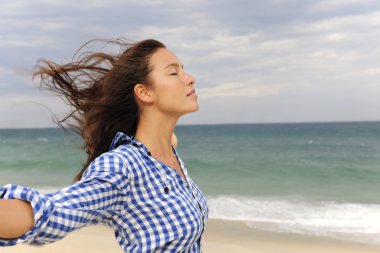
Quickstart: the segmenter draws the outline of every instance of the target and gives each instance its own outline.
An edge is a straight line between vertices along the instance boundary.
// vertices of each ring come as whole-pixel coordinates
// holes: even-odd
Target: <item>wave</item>
[[[36,141],[43,142],[47,142],[50,140],[48,138],[40,137],[36,139],[38,140]]]
[[[299,200],[291,200],[260,198],[255,198],[227,195],[220,195],[207,197],[210,208],[210,218],[243,221],[251,228],[270,231],[308,235],[326,237],[363,243],[380,245],[380,205],[376,204],[341,203],[331,202],[310,202]]]

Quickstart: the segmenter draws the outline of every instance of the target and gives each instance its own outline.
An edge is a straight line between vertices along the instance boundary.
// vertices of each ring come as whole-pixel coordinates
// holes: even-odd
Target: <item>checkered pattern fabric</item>
[[[44,195],[31,188],[11,184],[0,187],[0,198],[7,199],[21,199],[31,203],[34,213],[34,227],[18,239],[0,239],[0,246],[9,246],[21,243],[28,243],[34,245],[40,245],[50,243],[63,238],[70,232],[90,224],[102,223],[114,229],[116,240],[125,252],[201,252],[201,239],[208,216],[208,208],[205,197],[189,175],[183,162],[173,147],[173,151],[177,157],[185,175],[185,179],[176,171],[153,157],[144,145],[137,140],[119,132],[115,137],[110,147],[110,151],[103,154],[93,161],[86,170],[81,180],[56,192]]]

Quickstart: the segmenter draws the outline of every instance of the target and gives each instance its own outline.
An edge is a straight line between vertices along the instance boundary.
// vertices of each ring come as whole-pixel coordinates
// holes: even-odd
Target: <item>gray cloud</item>
[[[136,40],[147,38],[156,38],[161,40],[180,57],[187,71],[196,76],[201,110],[179,121],[187,123],[324,121],[345,120],[380,120],[380,89],[378,83],[380,75],[380,48],[378,44],[380,37],[380,2],[368,0],[350,0],[312,1],[290,0],[250,1],[246,0],[232,1],[136,1],[100,1],[49,1],[43,0],[25,1],[5,1],[0,11],[0,49],[2,53],[0,60],[0,117],[9,119],[0,123],[0,127],[51,125],[51,120],[39,105],[21,107],[22,101],[34,101],[47,106],[57,114],[68,110],[63,103],[40,92],[29,75],[38,58],[45,58],[57,61],[69,60],[78,47],[88,40],[95,38],[112,38],[122,36]],[[25,116],[12,117],[17,114]]]

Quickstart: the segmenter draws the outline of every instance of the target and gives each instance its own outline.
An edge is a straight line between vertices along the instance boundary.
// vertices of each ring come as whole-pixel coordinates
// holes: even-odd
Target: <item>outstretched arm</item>
[[[21,243],[28,243],[36,245],[40,245],[50,243],[63,238],[69,233],[73,231],[89,224],[104,223],[108,224],[116,214],[123,210],[127,199],[129,184],[127,169],[127,165],[117,156],[104,154],[96,159],[89,167],[84,174],[81,180],[57,192],[44,195],[31,188],[11,184],[0,187],[0,218],[0,246],[9,246]],[[10,200],[17,202],[6,202]],[[2,222],[4,222],[4,230]]]
[[[34,223],[33,210],[29,202],[24,201],[15,199],[0,199],[0,238],[10,239],[13,238],[17,238],[24,234],[32,228]]]

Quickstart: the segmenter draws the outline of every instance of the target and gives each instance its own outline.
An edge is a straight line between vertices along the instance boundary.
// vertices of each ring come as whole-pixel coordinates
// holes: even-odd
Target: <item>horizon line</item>
[[[283,122],[252,122],[226,123],[211,123],[189,124],[179,124],[176,126],[208,126],[227,125],[249,125],[270,124],[274,124],[272,125],[279,124],[318,124],[325,123],[323,124],[334,123],[375,123],[379,122],[380,124],[380,119],[378,120],[363,120],[331,121],[305,121]],[[0,130],[19,129],[55,129],[55,128],[59,129],[62,127],[56,126],[47,126],[45,127],[0,127]],[[70,130],[70,127],[65,128]]]

